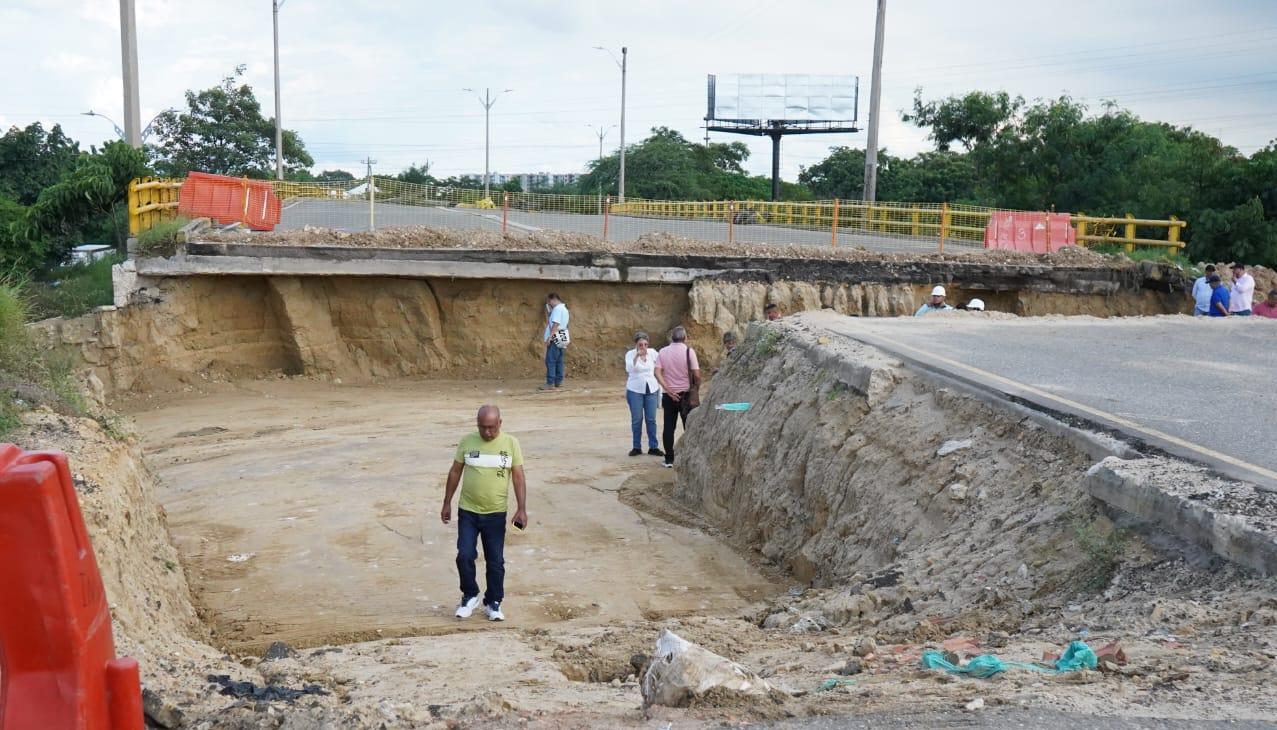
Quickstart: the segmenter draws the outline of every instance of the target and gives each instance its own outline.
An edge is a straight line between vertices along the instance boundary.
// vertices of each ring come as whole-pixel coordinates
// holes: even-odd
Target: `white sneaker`
[[[472,615],[474,610],[480,604],[480,596],[476,595],[467,599],[464,595],[455,612],[455,616],[461,619],[468,618]]]
[[[493,604],[484,604],[484,608],[490,621],[504,621],[505,619],[504,615],[500,609],[500,605],[498,602]]]

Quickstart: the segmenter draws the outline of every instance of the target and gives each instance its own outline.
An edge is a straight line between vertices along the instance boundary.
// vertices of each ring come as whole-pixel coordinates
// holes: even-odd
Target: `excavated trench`
[[[811,652],[809,637],[831,637],[828,652],[841,653],[844,633],[904,646],[961,635],[1054,643],[1084,624],[1134,637],[1166,620],[1188,621],[1203,635],[1226,630],[1240,613],[1267,627],[1251,640],[1274,646],[1273,586],[1203,555],[1186,562],[1121,527],[1087,495],[1082,481],[1095,456],[1075,440],[912,373],[870,348],[820,338],[788,325],[755,327],[734,356],[723,361],[715,345],[725,330],[742,333],[771,300],[788,312],[826,308],[858,316],[911,314],[923,286],[704,281],[683,285],[318,277],[190,277],[161,281],[144,304],[42,326],[46,341],[79,351],[92,385],[135,419],[142,449],[116,445],[95,427],[43,416],[28,432],[33,445],[68,448],[94,488],[82,494],[124,648],[140,656],[151,683],[215,715],[198,675],[215,669],[257,681],[280,677],[325,683],[349,709],[317,703],[312,710],[339,724],[377,705],[391,727],[416,726],[405,709],[387,715],[385,702],[468,703],[483,687],[412,672],[417,666],[446,667],[459,656],[519,656],[503,664],[506,706],[554,708],[597,700],[600,712],[620,712],[587,683],[625,680],[660,626],[672,626],[715,650],[803,682],[819,682],[829,667],[784,656]],[[508,603],[517,635],[453,622],[452,534],[435,515],[452,442],[469,427],[476,405],[495,400],[529,456],[534,528],[510,535]],[[629,431],[617,364],[635,329],[659,332],[686,324],[714,376],[682,442],[676,478],[652,461],[628,459]],[[532,394],[539,358],[540,304],[550,287],[564,295],[575,317],[569,393]],[[985,298],[993,308],[1113,314],[1158,312],[1175,306],[1164,295],[1134,291],[1108,296],[1019,292]],[[223,664],[213,647],[257,654],[275,639],[315,649],[281,674]],[[787,706],[787,712],[828,712],[891,704],[898,691]],[[1240,690],[1219,706],[1231,717],[1262,716],[1263,689]],[[722,402],[750,402],[747,414],[713,409]],[[1077,686],[1076,708],[1104,693]],[[1171,713],[1183,703],[1168,694],[1152,706]],[[1148,644],[1147,656],[1162,661],[1164,644]]]

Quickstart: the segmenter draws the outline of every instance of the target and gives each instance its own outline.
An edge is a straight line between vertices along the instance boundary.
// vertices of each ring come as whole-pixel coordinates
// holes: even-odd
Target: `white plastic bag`
[[[641,690],[646,705],[685,706],[694,698],[716,688],[751,696],[765,696],[773,690],[768,683],[742,666],[681,638],[668,630],[664,630],[657,641],[653,658],[642,679]]]

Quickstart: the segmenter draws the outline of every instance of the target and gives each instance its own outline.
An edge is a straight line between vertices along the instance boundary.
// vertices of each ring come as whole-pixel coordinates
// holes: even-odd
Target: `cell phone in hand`
[[[527,523],[515,520],[513,523],[514,526],[520,530],[526,529],[526,524]]]

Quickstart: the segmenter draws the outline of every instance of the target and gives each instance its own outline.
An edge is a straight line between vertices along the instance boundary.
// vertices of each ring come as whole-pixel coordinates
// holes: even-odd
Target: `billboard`
[[[741,74],[721,75],[709,74],[708,79],[708,109],[707,120],[744,123],[770,121],[815,122],[856,122],[858,107],[858,77],[853,75],[789,74]]]

